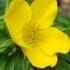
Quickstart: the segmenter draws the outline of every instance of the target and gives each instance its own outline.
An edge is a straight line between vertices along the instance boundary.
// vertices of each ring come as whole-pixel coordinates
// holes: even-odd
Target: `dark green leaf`
[[[34,69],[28,59],[25,57],[23,61],[22,59],[23,64],[22,65],[22,70],[34,70]]]
[[[0,58],[0,70],[4,70],[6,63],[5,59],[4,58]]]
[[[25,0],[27,1],[30,6],[33,0]]]
[[[58,64],[53,68],[51,69],[54,70],[69,70],[69,66],[68,65],[65,61],[61,60],[59,60]]]
[[[66,53],[68,54],[58,54],[59,58],[68,62],[70,62],[70,53]]]

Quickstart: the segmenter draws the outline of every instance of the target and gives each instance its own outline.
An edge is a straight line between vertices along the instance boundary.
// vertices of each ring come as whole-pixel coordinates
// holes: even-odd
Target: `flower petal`
[[[27,48],[22,48],[22,50],[25,54],[25,56],[26,54],[28,58],[33,66],[40,68],[43,68],[47,66],[51,66],[52,67],[56,65],[57,61],[57,56],[56,55],[50,56],[48,56],[45,54],[43,52],[39,47],[31,47]]]
[[[43,15],[42,18],[41,16],[37,22],[38,25],[43,29],[43,28],[47,28],[52,25],[54,24],[54,20],[55,20],[57,13],[57,8],[58,10],[57,5],[56,1],[52,3],[47,10]]]
[[[56,53],[64,53],[65,54],[69,52],[69,49],[70,45],[68,36],[58,29],[53,27],[52,27],[48,28],[48,30],[44,33],[45,35],[44,43],[42,43],[40,47],[46,54],[50,56]]]
[[[42,14],[46,14],[45,13],[47,14],[45,15],[47,19],[48,16],[52,18],[53,13],[55,18],[55,16],[57,11],[57,1],[55,0],[34,0],[32,4],[31,5],[33,16],[33,18],[32,18],[34,21],[37,20],[42,16],[44,15]],[[52,9],[51,10],[51,8],[52,8]],[[46,12],[47,12],[48,13],[46,13]],[[54,13],[55,13],[55,14],[54,15]]]
[[[23,40],[22,42],[21,34],[24,23],[28,23],[31,19],[31,10],[28,4],[23,0],[13,0],[10,4],[10,5],[4,17],[4,21],[5,20],[9,31],[12,38],[15,43],[21,46],[23,45]]]

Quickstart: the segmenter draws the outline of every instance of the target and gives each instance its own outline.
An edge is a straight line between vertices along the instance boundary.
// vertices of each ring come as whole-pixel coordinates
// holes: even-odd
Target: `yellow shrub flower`
[[[34,0],[31,5],[30,7],[27,2],[24,0],[12,0],[12,2],[11,2],[9,7],[6,13],[5,14],[4,19],[6,22],[6,24],[8,28],[9,32],[11,36],[11,37],[16,44],[20,46],[25,55],[27,56],[29,60],[32,64],[33,65],[36,67],[43,68],[47,66],[51,66],[52,67],[56,65],[57,61],[57,57],[56,53],[64,53],[64,54],[68,52],[69,50],[69,40],[68,36],[61,31],[55,27],[52,27],[53,23],[54,20],[57,14],[58,9],[57,5],[57,1],[55,0]]]

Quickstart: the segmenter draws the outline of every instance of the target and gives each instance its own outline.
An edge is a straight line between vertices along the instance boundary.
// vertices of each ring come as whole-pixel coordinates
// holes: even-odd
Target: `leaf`
[[[0,14],[1,16],[4,15],[4,14],[8,7],[10,0],[1,0],[0,3]]]
[[[14,43],[11,39],[8,34],[7,35],[4,31],[0,31],[0,54],[5,54],[9,56],[13,54],[16,50],[15,44]]]
[[[6,25],[4,21],[0,21],[0,30],[2,30],[6,31]]]
[[[6,39],[8,40],[4,40],[4,41],[0,43],[0,53],[6,50],[9,46],[13,45],[13,43],[11,39]]]
[[[68,65],[65,61],[61,60],[59,60],[58,64],[53,68],[51,69],[54,70],[70,70]]]
[[[5,70],[16,70],[14,69],[15,67],[16,55],[14,53],[12,56],[11,55],[7,61],[6,67]],[[17,67],[18,67],[18,66],[17,65]]]
[[[58,17],[57,15],[57,21],[64,24],[69,25],[69,21],[67,17],[63,15],[59,15]]]
[[[0,48],[2,47],[4,47],[8,46],[13,45],[13,43],[11,39],[6,39],[8,40],[4,40],[2,43],[1,41]]]
[[[22,69],[23,70],[34,70],[33,66],[31,64],[27,58],[28,57],[24,57],[24,61],[21,62],[23,62]]]
[[[3,18],[3,16],[0,16],[0,22]]]
[[[27,1],[30,6],[33,0],[25,0]]]
[[[59,58],[68,62],[70,62],[70,53],[66,53],[68,54],[58,54]]]
[[[6,66],[6,61],[2,58],[0,56],[0,70],[4,70],[5,64]]]
[[[0,15],[2,16],[4,14],[5,10],[5,5],[4,0],[1,0],[0,7]]]
[[[54,23],[53,27],[56,27],[65,33],[70,37],[70,17],[68,17],[62,14],[58,14],[57,19],[56,17],[55,24]]]
[[[33,66],[31,64],[27,58],[27,56],[26,58],[19,47],[16,53],[15,60],[15,66],[14,70],[34,70]]]
[[[14,70],[21,70],[21,60],[20,55],[17,54],[15,57],[15,63]]]
[[[0,31],[0,53],[4,52],[7,48],[14,45],[13,40],[12,42],[11,38],[9,38],[7,34],[3,31]]]

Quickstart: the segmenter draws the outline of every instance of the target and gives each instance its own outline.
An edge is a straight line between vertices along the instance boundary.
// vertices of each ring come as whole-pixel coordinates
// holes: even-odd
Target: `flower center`
[[[42,43],[43,39],[43,29],[39,29],[41,28],[38,26],[35,25],[37,24],[29,24],[31,25],[28,24],[24,26],[23,29],[23,40],[25,44],[32,46],[37,46],[37,45]]]

